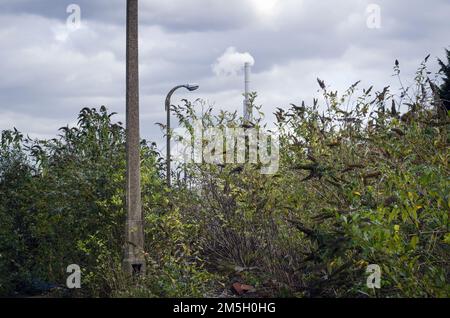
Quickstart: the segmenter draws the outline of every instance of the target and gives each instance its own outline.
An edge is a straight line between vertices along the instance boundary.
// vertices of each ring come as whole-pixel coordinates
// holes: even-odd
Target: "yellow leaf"
[[[361,196],[361,193],[356,191],[352,193],[355,195],[360,196]]]
[[[394,225],[394,228],[395,232],[398,232],[400,228],[400,226],[398,225]]]
[[[415,249],[419,241],[419,237],[418,236],[414,236],[411,238],[411,242],[410,243],[412,248]]]
[[[362,268],[367,266],[368,264],[368,262],[364,260],[360,260],[356,263],[359,268]]]
[[[450,233],[446,233],[445,238],[444,236],[444,241],[445,243],[450,245]]]

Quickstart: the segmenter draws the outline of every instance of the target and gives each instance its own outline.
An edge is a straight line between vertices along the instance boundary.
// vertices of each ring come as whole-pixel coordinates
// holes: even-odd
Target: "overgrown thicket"
[[[441,102],[445,107],[448,112],[450,109],[450,50],[446,49],[446,53],[447,61],[445,62],[439,59],[438,60],[440,67],[439,73],[442,75],[443,82],[440,87],[437,88],[438,95]]]
[[[312,106],[293,105],[287,110],[280,109],[275,113],[281,142],[280,170],[274,175],[261,175],[259,165],[192,165],[189,174],[201,188],[199,196],[202,205],[190,209],[189,214],[204,229],[200,239],[205,256],[210,264],[232,276],[255,285],[261,294],[317,297],[366,296],[406,296],[411,297],[430,296],[441,297],[450,295],[449,274],[449,203],[448,137],[449,119],[445,106],[436,95],[435,84],[429,80],[424,61],[416,74],[414,86],[400,89],[399,95],[392,94],[389,86],[377,93],[370,88],[357,95],[359,83],[355,83],[341,96],[329,90],[323,81],[318,80],[323,96],[324,106],[314,99]],[[235,114],[223,113],[213,117],[210,109],[201,118],[205,127],[234,127],[243,126]],[[374,290],[367,289],[365,271],[368,264],[379,264],[382,272],[382,288]],[[191,129],[190,123],[198,118],[188,101],[185,106],[174,109],[183,124]],[[255,120],[254,127],[264,129],[260,120]],[[401,73],[397,64],[394,69],[397,76]]]
[[[430,81],[424,63],[416,73],[415,84],[396,93],[387,87],[378,92],[372,88],[360,91],[356,82],[342,95],[330,90],[324,82],[319,80],[323,98],[276,111],[276,130],[280,137],[280,168],[274,175],[262,175],[258,164],[183,164],[174,172],[175,184],[171,190],[164,186],[163,161],[152,145],[142,141],[142,179],[148,273],[137,281],[126,280],[120,270],[124,224],[124,129],[120,123],[114,124],[105,108],[81,110],[78,127],[62,129],[60,137],[53,140],[33,141],[16,131],[3,131],[0,155],[0,295],[6,295],[29,288],[39,281],[64,284],[67,264],[79,264],[83,270],[83,296],[217,296],[234,281],[254,285],[258,296],[335,297],[449,297],[450,235],[449,231],[450,189],[448,163],[449,115],[438,96],[437,85]],[[200,115],[189,101],[172,109],[182,125],[192,131],[193,120],[200,119],[204,127],[253,127],[267,129],[253,95],[252,104],[259,115],[253,123],[246,123],[234,113],[221,112],[215,116],[211,107]],[[366,285],[368,263],[381,266],[381,289],[369,289]]]

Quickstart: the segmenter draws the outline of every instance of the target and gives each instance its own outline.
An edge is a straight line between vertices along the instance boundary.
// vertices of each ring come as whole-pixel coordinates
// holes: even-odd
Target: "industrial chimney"
[[[244,65],[245,86],[244,99],[243,112],[245,121],[251,121],[252,119],[252,111],[250,103],[249,96],[250,90],[249,92],[250,78],[250,63],[246,62]]]

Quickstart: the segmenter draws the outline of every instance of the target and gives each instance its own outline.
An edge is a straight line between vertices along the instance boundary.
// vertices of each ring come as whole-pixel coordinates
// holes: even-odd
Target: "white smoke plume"
[[[235,47],[229,47],[216,61],[216,62],[212,67],[213,71],[216,76],[231,76],[236,75],[243,69],[244,63],[248,63],[252,66],[254,65],[255,61],[251,54],[247,52],[241,53],[237,51]]]

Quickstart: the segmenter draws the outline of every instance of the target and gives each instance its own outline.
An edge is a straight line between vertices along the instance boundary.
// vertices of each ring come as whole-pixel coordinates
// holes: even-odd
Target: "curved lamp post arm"
[[[170,111],[171,98],[174,92],[180,88],[184,87],[186,85],[179,85],[170,90],[166,97],[165,103],[165,107],[166,111]]]

